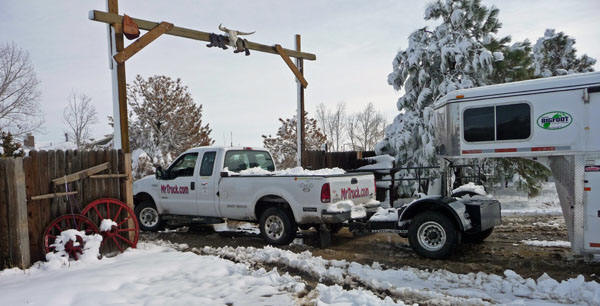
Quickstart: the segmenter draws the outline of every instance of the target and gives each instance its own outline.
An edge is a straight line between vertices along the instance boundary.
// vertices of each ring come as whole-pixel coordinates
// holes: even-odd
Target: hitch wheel
[[[445,258],[449,256],[458,244],[460,234],[456,227],[450,218],[443,214],[435,211],[426,211],[414,217],[409,227],[408,237],[412,249],[418,254],[424,257],[436,259]]]

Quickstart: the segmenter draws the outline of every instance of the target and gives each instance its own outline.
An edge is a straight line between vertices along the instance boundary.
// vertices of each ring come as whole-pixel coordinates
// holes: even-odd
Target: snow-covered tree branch
[[[85,94],[77,94],[74,92],[68,96],[68,103],[63,112],[63,119],[67,129],[67,134],[72,141],[76,144],[77,148],[81,148],[86,143],[89,138],[89,134],[90,126],[97,122],[97,113],[94,106],[91,102],[91,98]]]

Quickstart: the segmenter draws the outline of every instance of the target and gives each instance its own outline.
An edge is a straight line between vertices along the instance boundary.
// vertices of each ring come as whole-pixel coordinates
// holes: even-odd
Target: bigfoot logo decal
[[[184,186],[170,185],[166,184],[168,185],[161,185],[161,193],[166,194],[189,194],[189,190],[188,186]]]

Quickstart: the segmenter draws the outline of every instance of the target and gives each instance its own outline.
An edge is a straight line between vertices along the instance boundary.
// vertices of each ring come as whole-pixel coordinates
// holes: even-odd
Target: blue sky
[[[293,49],[294,34],[302,34],[302,50],[317,54],[317,61],[305,61],[305,75],[309,84],[306,93],[306,108],[311,114],[320,102],[333,106],[343,100],[351,111],[357,111],[371,101],[391,121],[397,113],[395,105],[400,94],[387,84],[387,74],[391,71],[393,58],[398,50],[407,47],[407,36],[417,28],[429,25],[422,19],[426,1],[212,1],[193,1],[121,0],[119,11],[134,17],[157,21],[168,21],[180,26],[216,33],[218,24],[244,31],[257,31],[249,40],[269,44],[278,43]],[[131,82],[138,73],[145,77],[160,74],[182,79],[189,88],[196,102],[203,104],[204,119],[213,129],[212,135],[218,145],[229,143],[232,132],[234,144],[256,146],[262,143],[260,134],[276,133],[279,117],[288,117],[294,114],[296,106],[296,84],[291,73],[279,56],[257,52],[248,57],[216,48],[206,48],[203,42],[167,36],[162,36],[126,63],[127,80]],[[0,5],[0,42],[13,42],[28,51],[41,83],[42,96],[40,101],[45,117],[44,131],[36,135],[38,141],[61,141],[64,130],[62,115],[67,96],[73,91],[85,93],[91,96],[99,114],[99,123],[95,125],[92,134],[97,137],[111,132],[105,116],[112,114],[112,98],[105,25],[87,19],[89,9],[105,10],[106,0],[19,1],[15,0],[1,0]],[[511,1],[487,1],[483,4],[500,7],[500,19],[503,24],[500,35],[510,34],[515,42],[527,38],[534,42],[548,28],[554,28],[576,38],[578,50],[600,60],[600,19],[596,16],[600,10],[600,1],[557,1],[549,0]]]

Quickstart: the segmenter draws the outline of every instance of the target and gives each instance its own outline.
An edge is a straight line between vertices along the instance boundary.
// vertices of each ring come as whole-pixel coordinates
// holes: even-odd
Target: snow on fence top
[[[367,160],[371,160],[375,161],[375,163],[358,168],[358,170],[362,170],[383,169],[391,169],[395,166],[394,165],[395,158],[389,155],[386,154],[382,155],[378,155],[378,156],[363,158]]]

